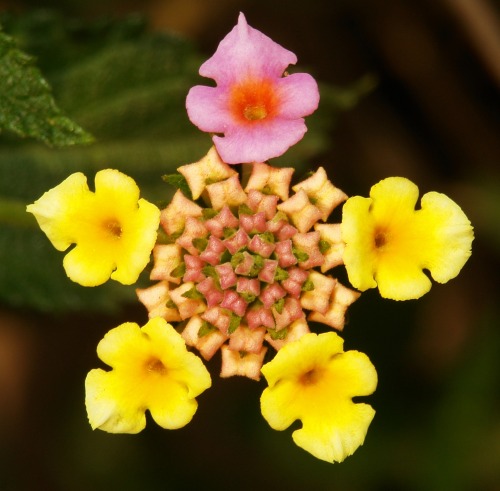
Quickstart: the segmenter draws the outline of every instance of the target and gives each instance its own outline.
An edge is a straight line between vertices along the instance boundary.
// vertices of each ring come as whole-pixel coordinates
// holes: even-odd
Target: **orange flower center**
[[[146,364],[146,368],[148,372],[151,372],[156,373],[160,375],[163,375],[167,370],[163,363],[157,358],[153,358],[149,360],[148,360]]]
[[[230,95],[230,109],[233,115],[238,119],[244,122],[252,122],[262,120],[268,117],[275,115],[279,102],[274,85],[269,80],[249,80],[233,88]]]
[[[299,378],[299,383],[305,386],[315,385],[322,376],[323,374],[323,370],[319,368],[313,368],[302,374]]]
[[[102,225],[106,232],[107,232],[111,235],[117,238],[120,238],[122,234],[122,229],[121,225],[118,220],[112,218],[105,221],[104,221]]]

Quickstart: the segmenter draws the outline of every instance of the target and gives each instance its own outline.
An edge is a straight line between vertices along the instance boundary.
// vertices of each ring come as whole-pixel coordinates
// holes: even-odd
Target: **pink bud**
[[[263,290],[259,297],[263,304],[265,308],[269,308],[277,301],[282,298],[286,296],[286,292],[278,283],[274,283],[266,286]]]
[[[297,263],[297,260],[292,251],[292,243],[290,239],[275,243],[275,253],[278,258],[279,266],[282,268],[287,268]]]
[[[265,258],[267,258],[271,255],[275,248],[275,245],[266,241],[259,235],[254,235],[249,244],[248,245],[249,250],[256,253]]]
[[[269,283],[273,283],[276,270],[278,266],[278,261],[276,260],[264,259],[264,263],[262,268],[259,272],[258,277],[261,281]]]
[[[200,254],[200,258],[214,266],[220,263],[220,258],[225,249],[225,247],[222,241],[216,237],[210,235],[206,249]]]
[[[246,313],[247,304],[235,291],[231,290],[224,290],[224,296],[223,300],[220,305],[223,308],[229,309],[237,315],[241,317]]]
[[[208,277],[196,285],[196,289],[205,296],[207,303],[208,307],[212,307],[220,304],[224,296],[222,291],[218,289],[216,283],[212,277]]]

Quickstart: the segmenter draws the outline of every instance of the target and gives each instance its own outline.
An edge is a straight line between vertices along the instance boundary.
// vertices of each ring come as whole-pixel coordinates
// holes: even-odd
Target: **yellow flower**
[[[142,329],[136,323],[125,323],[109,331],[97,346],[98,357],[113,369],[109,372],[99,369],[91,370],[86,379],[86,405],[89,421],[93,429],[97,428],[112,433],[137,433],[144,429],[146,422],[145,411],[149,410],[154,420],[164,429],[174,429],[182,427],[190,422],[197,409],[196,397],[212,385],[210,375],[200,359],[192,353],[188,352],[183,339],[175,329],[162,318],[151,319]]]
[[[57,250],[64,251],[73,244],[77,244],[65,257],[63,263],[66,273],[70,279],[84,286],[94,286],[102,284],[110,278],[127,285],[134,283],[149,261],[151,251],[156,241],[160,215],[160,211],[154,205],[143,199],[139,199],[139,189],[133,179],[116,170],[106,169],[97,173],[95,177],[95,193],[89,190],[86,178],[81,172],[73,174],[60,184],[47,192],[39,199],[27,207],[27,211],[34,215],[40,227]]]
[[[303,427],[295,431],[292,436],[296,444],[316,457],[329,462],[341,462],[363,444],[366,433],[375,413],[372,407],[363,403],[353,403],[352,397],[373,394],[377,384],[377,375],[375,369],[365,354],[355,351],[343,352],[343,340],[334,331],[318,335],[314,333],[305,334],[298,340],[285,345],[278,352],[273,360],[262,367],[262,371],[269,385],[264,391],[261,397],[261,409],[264,417],[273,429],[283,430],[289,427],[297,419],[302,420]]]
[[[378,286],[381,296],[397,300],[417,299],[431,289],[431,281],[422,269],[427,269],[436,281],[444,283],[457,276],[470,255],[474,229],[459,206],[445,195],[431,191],[421,198],[421,209],[415,210],[418,197],[418,187],[403,177],[390,177],[371,187],[370,198],[352,197],[344,205],[341,229],[343,240],[346,244],[343,258],[351,284],[361,291]]]

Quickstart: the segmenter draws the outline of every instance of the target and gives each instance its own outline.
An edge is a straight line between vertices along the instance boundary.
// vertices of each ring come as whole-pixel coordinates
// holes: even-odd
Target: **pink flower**
[[[240,12],[238,23],[219,45],[214,55],[201,66],[199,72],[203,77],[215,79],[217,87],[193,86],[187,97],[186,104],[189,119],[204,132],[223,134],[223,136],[214,136],[213,141],[223,161],[229,164],[260,162],[282,155],[288,148],[301,140],[307,130],[303,117],[313,113],[318,106],[319,94],[316,82],[310,74],[299,73],[283,76],[287,67],[297,62],[296,55],[285,49],[257,30],[248,25],[244,16]]]

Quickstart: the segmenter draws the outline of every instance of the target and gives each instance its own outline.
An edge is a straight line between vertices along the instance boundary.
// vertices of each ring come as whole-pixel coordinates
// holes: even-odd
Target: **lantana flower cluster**
[[[133,285],[152,257],[151,285],[137,290],[138,299],[147,309],[149,319],[144,326],[125,322],[107,333],[97,347],[98,356],[111,370],[91,369],[85,381],[87,413],[91,427],[114,433],[136,433],[144,429],[146,410],[162,428],[177,429],[189,423],[197,411],[197,397],[211,386],[211,376],[203,362],[221,351],[221,377],[244,376],[260,384],[262,373],[268,385],[261,395],[261,414],[273,429],[283,430],[299,419],[303,426],[293,432],[293,442],[316,457],[329,462],[341,462],[362,444],[376,411],[367,403],[353,402],[354,397],[371,395],[377,387],[377,372],[366,354],[354,350],[344,351],[342,337],[347,309],[366,289],[378,287],[382,297],[395,300],[417,299],[429,291],[432,283],[425,271],[442,284],[457,276],[470,255],[474,230],[460,207],[443,193],[425,193],[417,210],[418,187],[403,177],[388,177],[372,187],[369,198],[348,196],[331,182],[322,166],[297,181],[293,167],[275,167],[266,162],[299,141],[307,133],[304,118],[315,110],[320,99],[317,84],[309,74],[288,74],[285,70],[297,61],[295,55],[248,25],[242,13],[236,26],[222,41],[213,57],[203,64],[199,73],[216,81],[216,87],[193,86],[185,101],[190,120],[203,131],[212,133],[213,147],[196,163],[180,165],[174,181],[181,184],[168,205],[161,210],[139,196],[139,189],[131,178],[109,168],[96,174],[94,191],[90,191],[82,173],[74,174],[27,207],[54,246],[63,252],[74,244],[62,262],[69,278],[85,286],[97,286],[110,279]],[[335,277],[335,268],[345,267],[350,285],[344,285]],[[331,223],[331,213],[342,206],[341,223]]]
[[[326,273],[342,262],[342,245],[340,237],[340,224],[325,223],[333,209],[348,197],[328,180],[324,169],[320,168],[308,178],[293,186],[293,195],[288,194],[294,168],[275,168],[263,163],[254,163],[248,181],[243,188],[236,171],[222,161],[213,147],[200,162],[179,167],[179,172],[185,176],[194,199],[203,195],[207,204],[205,208],[190,200],[179,190],[161,214],[161,224],[170,243],[156,245],[153,250],[154,264],[150,278],[159,282],[147,289],[138,290],[138,298],[147,308],[151,318],[160,316],[170,322],[187,322],[181,334],[188,345],[196,347],[205,359],[209,360],[220,347],[222,354],[221,376],[243,375],[258,380],[266,349],[264,342],[276,349],[308,332],[308,320],[318,321],[339,330],[343,329],[345,309],[360,295]],[[201,168],[208,171],[200,183]]]

